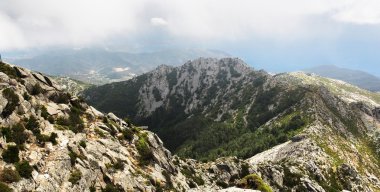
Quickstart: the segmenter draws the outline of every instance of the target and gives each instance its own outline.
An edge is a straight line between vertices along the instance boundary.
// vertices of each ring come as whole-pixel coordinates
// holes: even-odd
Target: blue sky
[[[374,0],[290,0],[286,1],[274,0],[261,1],[257,0],[163,0],[68,0],[64,1],[54,0],[20,0],[4,1],[0,0],[0,52],[11,53],[26,50],[42,50],[57,47],[77,48],[88,47],[100,47],[137,52],[161,49],[184,48],[197,48],[221,50],[242,58],[253,67],[275,72],[297,70],[316,65],[333,64],[344,67],[363,70],[380,76],[380,1]]]

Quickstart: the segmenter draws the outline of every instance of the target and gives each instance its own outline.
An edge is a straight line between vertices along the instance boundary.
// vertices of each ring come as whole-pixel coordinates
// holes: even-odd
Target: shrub
[[[53,133],[55,132],[51,133],[51,135],[49,137],[49,141],[54,145],[58,144],[57,143],[56,138],[58,137],[57,133]]]
[[[86,141],[85,140],[81,140],[79,144],[81,147],[86,148]]]
[[[153,154],[149,146],[149,145],[146,140],[147,140],[147,135],[145,134],[141,134],[138,141],[137,140],[136,147],[140,155],[140,163],[143,165],[147,165],[153,158]]]
[[[39,83],[36,83],[32,88],[31,93],[29,94],[33,95],[37,95],[41,93],[44,93],[44,89],[41,87]]]
[[[35,134],[39,134],[40,132],[39,128],[40,126],[39,122],[37,120],[34,116],[31,116],[27,121],[27,122],[25,126],[26,129],[30,130]]]
[[[11,145],[9,146],[8,147],[8,148],[3,151],[2,156],[3,160],[8,163],[15,163],[19,161],[20,160],[19,157],[19,148],[17,146]]]
[[[134,132],[132,130],[128,129],[124,129],[122,132],[124,139],[129,140],[127,141],[132,141],[132,140],[134,136]]]
[[[24,92],[23,95],[24,100],[29,101],[31,98],[31,96],[26,92]]]
[[[69,114],[69,121],[70,125],[69,126],[71,131],[75,132],[73,133],[78,133],[83,131],[84,129],[84,123],[81,117],[79,116],[83,113],[82,112],[79,108],[73,107],[72,107]]]
[[[61,116],[62,117],[59,117],[57,118],[56,123],[59,125],[65,126],[69,126],[70,125],[70,121],[67,119]]]
[[[251,174],[246,176],[240,181],[238,185],[240,188],[251,189],[255,189],[259,190],[263,192],[272,192],[272,190],[262,179],[262,178],[255,174]]]
[[[6,138],[7,142],[14,142],[18,145],[23,145],[21,144],[25,143],[28,138],[27,134],[25,133],[25,129],[23,124],[19,123],[10,128],[6,127],[3,127],[1,130],[2,135]]]
[[[90,186],[89,189],[90,192],[96,192],[96,190],[95,186]]]
[[[80,156],[74,152],[74,150],[73,152],[71,148],[68,148],[69,152],[70,161],[72,166],[75,165],[76,159]]]
[[[64,104],[68,104],[70,101],[71,95],[68,93],[64,93],[61,92],[54,94],[48,98],[50,99],[50,100],[56,103]]]
[[[227,188],[229,186],[228,183],[224,182],[225,181],[218,180],[216,183],[217,185],[223,188]]]
[[[72,183],[74,185],[78,183],[82,176],[82,172],[81,174],[80,170],[76,169],[71,173],[69,180],[68,181]]]
[[[117,170],[124,170],[124,166],[125,166],[123,161],[119,159],[113,164],[113,168]]]
[[[6,184],[2,182],[0,182],[0,191],[3,192],[13,192],[13,190]]]
[[[3,108],[2,115],[5,119],[6,118],[11,115],[16,108],[19,104],[20,101],[18,95],[10,88],[5,88],[2,93],[5,98],[6,98],[8,102],[4,109]]]
[[[5,168],[1,171],[0,176],[0,180],[3,182],[10,183],[14,182],[18,182],[21,178],[18,172],[10,168]]]
[[[21,161],[23,162],[16,163],[16,170],[17,170],[21,177],[27,178],[31,178],[32,176],[33,168],[29,163],[28,161]]]
[[[17,74],[16,70],[12,67],[11,66],[4,63],[0,61],[0,71],[4,73],[11,78],[16,78],[18,77]]]
[[[94,130],[96,134],[100,135],[99,136],[104,138],[105,136],[104,132],[97,128],[94,129]]]
[[[28,138],[28,136],[25,132],[25,129],[23,124],[19,123],[11,127],[11,133],[12,135],[10,140],[11,140],[17,144],[18,145],[24,144]]]
[[[41,106],[41,115],[44,119],[48,119],[49,115],[50,116],[48,112],[46,107],[45,106]]]

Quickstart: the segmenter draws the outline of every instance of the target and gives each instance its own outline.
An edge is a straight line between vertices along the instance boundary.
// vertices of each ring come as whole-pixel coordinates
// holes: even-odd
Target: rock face
[[[186,190],[190,188],[185,177],[173,163],[171,153],[163,147],[162,141],[153,133],[135,127],[112,114],[105,115],[81,101],[60,90],[58,85],[51,79],[45,76],[3,63],[0,63],[2,69],[0,73],[1,110],[2,114],[1,121],[2,130],[1,150],[3,159],[0,163],[0,177],[2,182],[7,182],[9,187],[15,191],[100,191],[101,189],[123,191],[156,191],[160,189],[171,189]],[[27,162],[31,167],[30,175],[11,182],[4,180],[3,176],[5,167],[16,168],[20,162]],[[7,150],[16,144],[19,152],[12,154],[19,158],[14,161],[6,160],[5,154]],[[3,130],[12,130],[13,135],[7,133]],[[16,126],[20,127],[21,131],[15,132]],[[21,141],[16,138],[17,136],[26,138]]]

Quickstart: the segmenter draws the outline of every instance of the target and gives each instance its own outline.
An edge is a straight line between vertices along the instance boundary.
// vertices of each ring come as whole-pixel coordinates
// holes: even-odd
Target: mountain
[[[259,176],[259,172],[246,162],[236,158],[224,158],[214,162],[202,163],[189,159],[183,159],[172,155],[163,145],[162,141],[154,133],[135,126],[129,121],[124,121],[111,113],[103,114],[76,97],[61,90],[61,86],[50,77],[9,64],[0,62],[0,131],[1,135],[0,142],[0,191],[4,192],[19,191],[104,191],[109,192],[144,191],[244,191],[236,187],[256,189],[268,192],[272,191],[271,187]]]
[[[10,60],[20,66],[24,67],[47,74],[55,76],[67,76],[91,84],[102,84],[129,79],[135,76],[151,70],[157,66],[162,64],[179,65],[191,59],[194,59],[200,57],[224,57],[228,54],[219,51],[195,49],[173,50],[168,50],[145,53],[130,53],[117,51],[113,51],[102,49],[88,48],[84,49],[73,50],[69,49],[63,49],[53,50],[26,58],[14,59]]]
[[[236,156],[242,159],[254,170],[276,191],[339,191],[343,190],[358,191],[378,191],[380,187],[380,149],[379,135],[380,123],[380,94],[364,90],[341,81],[304,73],[289,73],[270,75],[263,71],[255,71],[239,59],[233,58],[214,59],[208,58],[201,58],[177,67],[172,67],[163,65],[150,72],[136,77],[130,80],[91,88],[84,92],[85,99],[91,104],[103,111],[111,111],[122,117],[126,117],[140,125],[146,125],[162,139],[168,149],[183,158],[193,158],[204,161],[210,161],[206,165],[212,164],[227,156]],[[219,186],[229,186],[228,183],[218,182]]]
[[[380,78],[365,72],[357,70],[353,70],[339,67],[332,65],[320,65],[322,66],[318,66],[311,68],[303,70],[303,71],[311,73],[314,73],[318,75],[330,78],[341,80],[357,86],[371,91],[380,92]]]
[[[211,107],[224,94],[228,96],[235,95],[228,91],[233,88],[238,96],[229,99],[230,102],[246,100],[241,98],[254,98],[251,107],[254,120],[246,115],[225,117],[226,120],[207,122],[229,133],[235,133],[229,129],[238,131],[248,124],[253,125],[251,134],[242,134],[240,141],[246,142],[238,147],[230,146],[238,151],[245,151],[251,145],[262,142],[274,147],[263,146],[261,152],[246,159],[241,159],[234,157],[224,157],[206,162],[171,155],[156,134],[135,125],[128,119],[121,119],[111,113],[103,114],[80,99],[61,90],[60,86],[50,77],[5,63],[0,63],[0,120],[1,124],[0,153],[0,191],[199,191],[262,191],[266,192],[277,191],[376,191],[380,190],[379,175],[379,143],[380,114],[378,94],[360,89],[343,82],[302,73],[282,74],[271,76],[262,71],[254,71],[239,59],[199,59],[177,68],[162,66],[149,74],[158,75],[152,85],[164,84],[160,71],[186,69],[174,76],[184,79],[171,80],[174,90],[181,92],[184,88],[178,86],[183,80],[192,77],[195,90],[208,90],[218,74],[220,82],[225,82],[211,92],[198,92],[202,97],[213,92],[217,94],[207,106]],[[222,132],[213,127],[213,132],[203,137],[214,143]],[[271,138],[285,133],[292,136],[276,145]],[[245,96],[239,89],[250,86],[254,86]],[[229,123],[228,119],[237,119],[229,124],[235,127],[222,127],[223,123]],[[195,73],[191,76],[182,76],[180,73]],[[146,89],[144,93],[147,97],[153,93]],[[263,125],[259,125],[264,118],[270,118]],[[235,104],[244,109],[245,103],[239,103]],[[179,126],[184,131],[192,126]],[[208,109],[204,109],[204,115],[211,114]],[[231,85],[239,85],[239,81],[244,86],[239,88]],[[124,83],[137,82],[137,77],[132,80]],[[200,97],[199,105],[205,104]],[[217,120],[219,115],[211,116]],[[174,140],[178,135],[171,135]],[[264,96],[267,91],[272,94]],[[148,89],[151,84],[145,84]],[[194,154],[198,150],[193,148]],[[142,98],[139,102],[146,101]],[[184,99],[181,105],[185,105]]]

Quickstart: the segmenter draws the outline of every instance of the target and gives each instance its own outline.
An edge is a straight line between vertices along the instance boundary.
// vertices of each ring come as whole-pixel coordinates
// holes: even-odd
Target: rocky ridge
[[[85,94],[91,103],[105,111],[112,111],[121,116],[128,116],[142,122],[153,122],[162,129],[154,129],[167,144],[177,138],[182,139],[180,134],[189,131],[199,133],[185,137],[192,138],[174,151],[181,155],[199,158],[199,152],[208,157],[228,156],[232,154],[247,158],[246,160],[224,158],[206,163],[196,163],[192,160],[183,160],[178,163],[180,167],[191,165],[197,175],[207,182],[207,178],[213,177],[214,185],[223,188],[237,185],[241,178],[238,173],[255,173],[271,186],[274,191],[376,191],[380,190],[379,179],[379,117],[379,94],[365,91],[343,82],[302,73],[281,74],[272,76],[261,71],[254,71],[238,59],[225,58],[227,59],[202,59],[191,61],[180,67],[161,66],[156,70],[129,81],[113,84],[91,89]],[[212,183],[196,188],[207,191]],[[235,137],[224,137],[223,133],[234,134],[238,131]],[[213,120],[208,122],[203,118],[194,118],[200,115]],[[212,146],[205,151],[200,151],[206,145]],[[216,165],[219,171],[213,170]],[[107,98],[113,98],[111,103]],[[134,91],[135,95],[127,91]],[[127,100],[132,99],[132,104]]]

